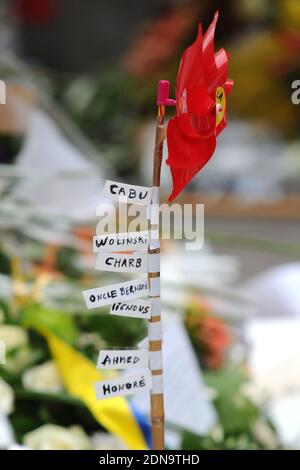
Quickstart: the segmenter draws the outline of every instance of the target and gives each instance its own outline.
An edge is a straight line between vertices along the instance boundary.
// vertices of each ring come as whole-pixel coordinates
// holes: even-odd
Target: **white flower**
[[[47,424],[29,433],[24,436],[24,445],[34,450],[87,450],[91,449],[91,443],[88,437],[82,428],[78,426],[73,426],[69,428],[65,428],[60,426],[49,424]]]
[[[28,447],[17,444],[13,444],[9,446],[8,449],[9,450],[32,450],[28,448]]]
[[[13,431],[9,421],[8,418],[0,413],[0,449],[6,449],[14,443],[14,440]]]
[[[256,440],[263,445],[268,449],[274,449],[278,448],[279,444],[279,441],[275,433],[269,424],[268,424],[263,416],[261,416],[253,424],[251,429],[254,435]]]
[[[23,385],[25,389],[29,389],[37,391],[46,392],[50,392],[54,393],[59,392],[63,390],[63,384],[60,378],[59,372],[54,362],[53,361],[49,361],[45,363],[27,370],[23,375],[22,380]]]
[[[9,414],[13,411],[14,397],[13,390],[0,376],[0,414],[8,415]]]
[[[91,437],[93,445],[93,449],[96,450],[128,450],[128,449],[119,438],[111,434],[99,432],[97,432]]]
[[[34,356],[34,352],[31,350],[29,346],[24,346],[20,348],[18,348],[15,352],[12,357],[6,355],[6,362],[5,366],[7,370],[15,374],[19,374],[31,363]]]
[[[2,324],[4,325],[0,325],[0,340],[4,342],[6,347],[7,351],[24,346],[28,344],[28,334],[26,330],[18,326],[14,325]]]

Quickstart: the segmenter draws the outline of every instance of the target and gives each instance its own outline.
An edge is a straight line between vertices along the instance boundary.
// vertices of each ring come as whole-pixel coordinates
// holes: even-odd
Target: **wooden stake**
[[[151,392],[151,414],[152,436],[152,446],[153,450],[164,450],[164,398],[162,385],[163,375],[163,370],[151,367],[151,359],[150,366],[152,375],[152,379],[155,383]],[[153,169],[153,191],[152,204],[159,204],[159,194],[163,148],[163,142],[165,135],[164,123],[165,109],[165,105],[158,105],[158,110],[156,130]],[[154,337],[150,333],[153,329],[153,324],[159,326],[161,321],[161,313],[160,308],[154,307],[152,311],[152,316],[149,322],[149,353],[151,358],[151,352],[156,352],[156,358],[158,355],[160,364],[162,364],[162,340]],[[159,300],[153,305],[160,305],[160,271],[153,273],[149,273],[150,298]],[[159,295],[151,295],[151,279],[158,279],[159,285]],[[156,253],[160,253],[160,248],[153,248],[150,236],[149,256]],[[159,230],[159,225],[154,225],[151,216],[150,225],[151,230]]]

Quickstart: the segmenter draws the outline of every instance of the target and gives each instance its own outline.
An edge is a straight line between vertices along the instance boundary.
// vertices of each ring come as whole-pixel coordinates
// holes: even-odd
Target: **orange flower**
[[[231,337],[225,324],[222,320],[204,313],[198,315],[194,314],[188,314],[186,324],[188,329],[196,346],[201,351],[201,360],[205,366],[211,369],[217,369],[222,366],[226,352],[231,343]]]
[[[202,345],[204,352],[203,357],[203,361],[205,365],[209,368],[216,369],[220,368],[223,362],[225,354],[227,350],[231,343],[231,338],[227,328],[223,321],[215,317],[209,316],[203,317],[198,329],[199,339]]]
[[[172,8],[163,15],[148,23],[142,31],[140,36],[134,41],[133,45],[123,59],[123,64],[126,70],[135,76],[140,77],[147,77],[151,74],[155,74],[172,56],[178,47],[179,47],[193,25],[197,15],[198,7],[194,5],[181,5]]]

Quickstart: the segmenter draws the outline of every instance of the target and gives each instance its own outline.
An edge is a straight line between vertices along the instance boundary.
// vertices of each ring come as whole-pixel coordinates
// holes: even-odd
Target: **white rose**
[[[92,437],[93,449],[96,450],[128,450],[128,449],[119,438],[111,434],[99,432],[96,432]]]
[[[13,354],[13,358],[6,355],[6,362],[5,366],[7,370],[15,374],[19,374],[31,363],[33,358],[34,358],[34,352],[28,347],[30,346],[24,346],[22,347],[17,349],[17,351]]]
[[[65,428],[60,426],[49,424],[47,424],[29,433],[24,436],[24,445],[34,450],[89,450],[92,448],[90,440],[82,428],[78,426],[73,426],[69,428]]]
[[[63,390],[63,384],[60,378],[59,372],[54,362],[53,361],[49,361],[45,363],[27,370],[23,375],[22,380],[23,385],[25,389],[29,389],[37,391],[46,392],[50,392],[54,393],[59,392]]]
[[[4,325],[0,325],[0,340],[4,342],[6,347],[7,351],[24,346],[28,344],[28,334],[26,330],[18,326],[14,325],[2,324]]]
[[[0,414],[8,415],[9,414],[13,411],[14,397],[13,389],[0,377]]]
[[[17,444],[13,444],[9,446],[8,449],[9,450],[32,450],[27,447]]]
[[[13,431],[9,421],[8,418],[0,413],[0,449],[6,449],[13,444],[14,440]]]
[[[260,416],[253,424],[251,429],[254,435],[256,440],[267,448],[270,449],[277,449],[279,446],[279,442],[278,438],[276,434],[263,416]]]

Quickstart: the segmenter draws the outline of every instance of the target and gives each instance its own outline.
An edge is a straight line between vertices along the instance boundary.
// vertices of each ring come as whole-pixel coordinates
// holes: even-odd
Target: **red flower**
[[[186,319],[186,325],[195,346],[199,351],[202,364],[210,369],[218,369],[223,365],[226,353],[231,343],[231,337],[225,323],[221,320],[210,315],[205,304],[203,309],[202,304],[198,306],[195,302],[191,313],[188,313]]]
[[[57,11],[57,5],[56,0],[14,0],[12,10],[13,16],[14,16],[23,23],[31,25],[36,24],[47,24],[56,17]]]
[[[198,328],[198,335],[203,351],[203,362],[208,368],[217,369],[222,365],[226,351],[232,342],[227,327],[220,319],[210,316],[202,317],[202,320]]]

